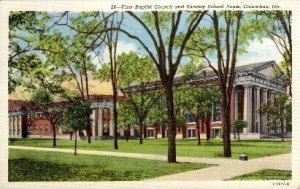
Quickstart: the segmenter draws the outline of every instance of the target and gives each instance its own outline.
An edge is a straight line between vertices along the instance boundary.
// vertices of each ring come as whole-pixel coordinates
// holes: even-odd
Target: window
[[[46,132],[48,132],[48,126],[46,124],[45,131]]]
[[[108,116],[109,114],[109,109],[108,108],[104,108],[103,110],[103,114],[104,116]]]
[[[221,121],[221,119],[220,108],[221,108],[219,103],[214,103],[213,106],[213,122],[220,121]]]
[[[29,133],[32,132],[32,126],[28,126],[27,129],[27,130]]]
[[[238,103],[241,103],[242,97],[242,93],[241,89],[238,89],[237,92],[237,99]]]
[[[195,130],[196,129],[188,129],[188,138],[193,138],[197,135],[194,134],[196,133]]]
[[[154,130],[152,129],[148,129],[147,132],[147,137],[154,137]]]

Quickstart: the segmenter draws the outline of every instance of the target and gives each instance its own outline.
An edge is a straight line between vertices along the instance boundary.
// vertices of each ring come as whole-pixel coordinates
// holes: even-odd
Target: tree
[[[284,121],[287,120],[288,122],[291,121],[292,111],[292,107],[290,99],[289,101],[289,96],[285,94],[280,94],[276,97],[275,97],[274,101],[270,101],[266,104],[261,105],[260,109],[260,113],[267,113],[271,118],[270,124],[276,128],[278,124],[280,124],[281,132],[281,137],[283,142],[284,140]]]
[[[224,157],[231,157],[231,151],[230,130],[231,126],[230,117],[230,109],[231,97],[235,75],[235,69],[238,53],[245,52],[245,46],[247,46],[249,40],[253,39],[255,31],[248,19],[242,19],[244,13],[241,11],[212,11],[212,13],[207,14],[212,23],[212,27],[208,26],[208,27],[199,28],[194,34],[189,41],[186,50],[187,55],[193,58],[200,58],[206,61],[208,65],[216,76],[217,76],[219,89],[221,93],[221,116],[223,127],[223,150]],[[214,54],[217,58],[215,68],[209,55]]]
[[[240,140],[240,134],[242,129],[248,126],[247,125],[248,123],[246,121],[242,120],[235,120],[232,124],[233,127],[236,128],[238,135],[238,140]]]
[[[218,102],[219,97],[219,93],[217,87],[198,88],[194,86],[186,86],[176,90],[176,95],[178,100],[174,100],[179,102],[178,103],[178,107],[182,108],[193,115],[195,119],[197,130],[198,145],[202,144],[201,143],[200,136],[200,120],[204,121],[205,117],[211,114],[211,112],[213,104]],[[209,132],[209,130],[206,131]]]
[[[286,75],[287,80],[286,80],[288,87],[288,93],[291,98],[292,96],[292,38],[291,33],[292,11],[288,10],[278,10],[276,11],[259,11],[255,12],[255,18],[253,26],[258,31],[260,31],[262,36],[267,37],[273,41],[277,48],[278,52],[282,55],[283,59],[284,68],[284,72]]]
[[[154,66],[149,57],[140,57],[136,54],[132,52],[127,54],[123,53],[118,57],[117,61],[121,69],[120,69],[118,73],[119,83],[120,88],[121,86],[121,91],[125,94],[128,99],[128,107],[134,112],[139,124],[140,130],[140,144],[143,144],[143,140],[142,133],[144,126],[144,122],[149,112],[152,107],[157,101],[160,98],[161,94],[158,90],[150,91],[147,88],[147,83],[154,81],[157,77],[157,73]],[[139,87],[130,87],[134,84]]]
[[[161,96],[158,100],[152,107],[149,112],[147,118],[149,120],[149,124],[154,127],[156,128],[155,137],[157,140],[157,130],[160,126],[162,129],[162,138],[165,138],[165,134],[164,129],[167,128],[168,124],[167,110],[166,105],[166,101],[164,96]]]
[[[166,97],[167,104],[168,124],[168,162],[172,163],[176,162],[176,127],[174,111],[173,88],[174,78],[181,60],[187,42],[201,21],[206,11],[193,12],[187,13],[183,16],[181,11],[169,13],[165,12],[152,11],[151,13],[144,13],[139,15],[129,11],[126,13],[130,16],[146,31],[147,37],[149,37],[153,47],[146,43],[144,39],[124,29],[120,28],[119,30],[130,38],[136,40],[144,49],[148,54],[156,66],[159,74],[163,90]],[[183,24],[181,20],[185,20],[187,25],[183,31],[179,33],[185,33],[185,36],[181,42],[181,44],[178,49],[174,44],[174,43],[179,32],[179,24]]]
[[[136,115],[133,111],[128,102],[123,102],[119,103],[118,113],[119,113],[118,119],[119,127],[121,127],[127,130],[125,133],[126,137],[126,141],[128,141],[130,134],[130,129],[132,126],[133,128],[136,123],[137,125],[137,120]]]
[[[77,101],[79,102],[75,102],[70,105],[65,107],[63,113],[63,122],[64,126],[70,131],[73,131],[75,134],[74,153],[74,155],[77,155],[76,148],[77,150],[77,139],[78,131],[85,129],[88,124],[87,122],[91,122],[85,118],[92,113],[92,111],[89,104],[87,102],[81,101]]]
[[[65,91],[61,86],[61,84],[64,79],[64,77],[50,70],[51,66],[48,64],[38,59],[39,61],[39,67],[33,68],[24,73],[24,79],[21,84],[24,85],[28,91],[34,92],[31,100],[36,103],[40,106],[40,111],[42,111],[46,118],[50,123],[52,128],[53,134],[53,147],[57,146],[56,145],[56,125],[60,118],[60,112],[59,108],[54,106],[54,99],[53,99],[55,95],[63,94]]]

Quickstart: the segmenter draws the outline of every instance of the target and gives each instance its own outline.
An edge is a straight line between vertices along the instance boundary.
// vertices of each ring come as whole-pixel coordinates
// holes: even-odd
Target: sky
[[[263,38],[261,41],[257,40],[250,41],[247,48],[247,53],[242,54],[237,56],[237,65],[247,64],[252,63],[273,60],[278,63],[282,60],[282,56],[278,51],[273,41],[267,38]],[[133,19],[129,16],[125,14],[125,19],[123,22],[122,28],[139,37],[153,50],[153,46],[150,39],[143,28]],[[118,45],[117,54],[120,54],[124,52],[128,52],[133,51],[139,54],[146,54],[142,47],[135,40],[128,38],[125,34],[120,34]],[[102,57],[96,57],[91,53],[92,57],[94,57],[93,61],[95,65],[99,65],[98,59],[107,63],[109,59],[109,54],[107,49],[104,49]],[[65,35],[72,35],[75,33],[66,27],[59,26],[55,28],[58,29]],[[179,27],[179,31],[184,31],[187,26],[184,20],[188,17],[184,12]],[[200,23],[200,25],[205,27],[209,25],[209,19],[206,15]],[[216,62],[216,55],[210,55],[209,57],[212,63]],[[181,63],[183,64],[190,60],[186,58],[183,58]],[[53,16],[61,14],[55,12],[53,13],[49,13]],[[71,17],[79,15],[74,12],[71,13]],[[168,38],[168,33],[163,33],[164,38]],[[66,19],[64,19],[60,22],[65,23]],[[139,15],[142,13],[136,13]],[[53,25],[50,22],[49,25]]]
[[[240,65],[253,63],[274,60],[277,64],[282,60],[282,56],[278,51],[274,43],[270,38],[264,38],[260,40],[255,39],[255,40],[249,42],[249,46],[246,48],[248,52],[237,56],[237,65]],[[134,51],[142,53],[140,54],[146,53],[140,45],[134,40],[129,38],[123,34],[120,35],[119,47],[116,54],[120,54],[125,52]],[[123,29],[124,28],[129,31],[138,36],[148,45],[152,44],[152,43],[149,37],[147,37],[145,30],[140,27],[135,20],[129,18],[125,18]],[[103,55],[102,60],[108,60],[108,50],[106,50]],[[184,30],[186,28],[186,24],[181,21],[180,30]],[[208,20],[206,17],[202,22],[203,27],[208,25]],[[208,57],[214,62],[218,61],[215,56]],[[189,60],[183,59],[182,62],[183,63]]]

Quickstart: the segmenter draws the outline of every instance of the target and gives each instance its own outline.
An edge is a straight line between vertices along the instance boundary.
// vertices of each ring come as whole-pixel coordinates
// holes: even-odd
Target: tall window
[[[237,91],[237,102],[240,103],[241,103],[242,97],[242,91],[243,90],[239,89]]]
[[[27,128],[27,130],[30,134],[32,131],[32,126],[29,125]]]
[[[195,129],[188,129],[188,138],[193,138],[197,135],[194,133],[196,133]]]
[[[214,103],[213,106],[213,122],[220,121],[221,121],[221,115],[220,110],[221,106],[220,108],[220,103]]]

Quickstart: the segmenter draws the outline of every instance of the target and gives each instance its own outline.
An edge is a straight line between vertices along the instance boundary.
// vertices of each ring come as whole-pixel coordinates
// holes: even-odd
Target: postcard
[[[296,1],[176,1],[129,1],[65,1],[16,1],[0,1],[1,45],[1,134],[1,183],[4,188],[217,188],[300,188],[299,157],[300,145],[298,119],[299,68],[297,64],[299,47],[299,13],[300,3]]]

